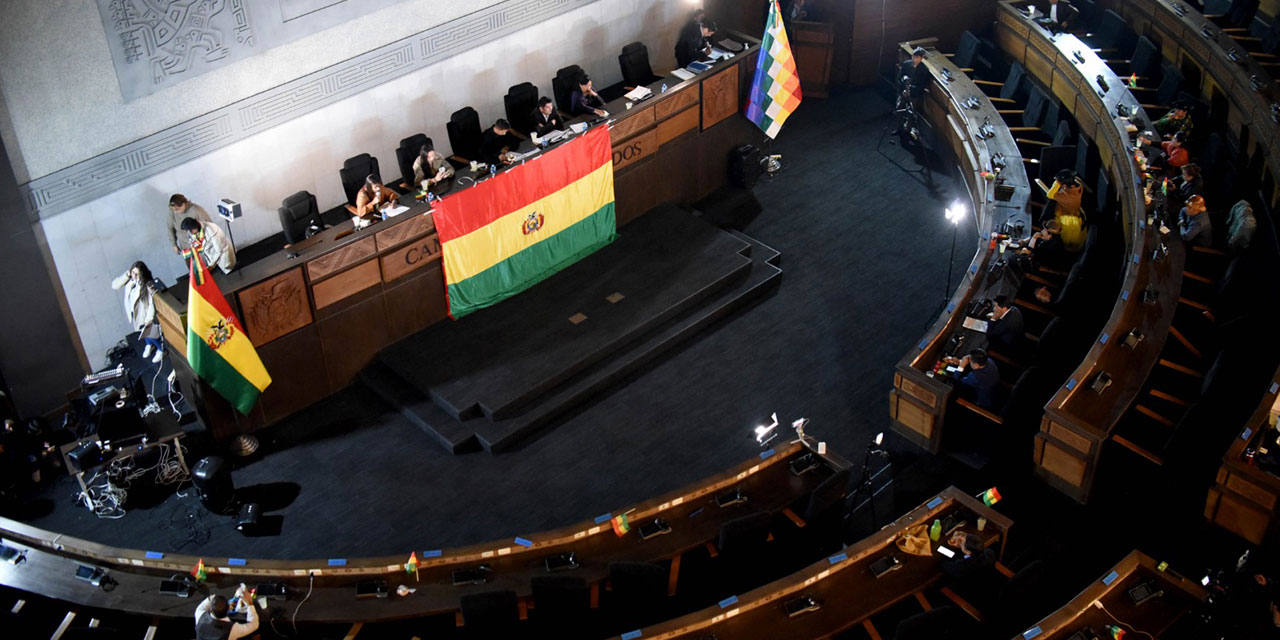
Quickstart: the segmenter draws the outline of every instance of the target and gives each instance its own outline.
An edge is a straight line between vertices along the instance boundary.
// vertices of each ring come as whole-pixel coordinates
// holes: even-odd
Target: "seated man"
[[[1044,266],[1055,269],[1061,269],[1068,268],[1071,261],[1068,256],[1061,235],[1061,225],[1056,219],[1052,218],[1044,221],[1041,231],[1033,234],[1030,239],[1027,248],[1022,251],[1030,254],[1037,266]]]
[[[996,397],[1001,381],[999,371],[995,363],[990,360],[985,350],[976,349],[960,360],[949,356],[945,359],[948,364],[959,367],[959,371],[952,375],[958,380],[965,395],[969,395],[978,406],[991,411],[996,411]]]
[[[520,140],[510,133],[511,129],[509,123],[504,119],[498,119],[490,129],[484,132],[480,152],[483,162],[490,165],[507,165],[513,160],[512,152],[519,147]]]
[[[594,89],[591,78],[585,74],[578,77],[578,88],[571,93],[570,102],[570,117],[589,115],[595,115],[602,118],[609,114],[603,109],[605,102]]]
[[[365,183],[356,194],[355,211],[356,216],[363,219],[371,219],[377,216],[383,209],[395,205],[398,201],[398,194],[381,183],[377,175],[371,174],[366,177]]]
[[[1204,191],[1203,180],[1199,166],[1194,163],[1188,163],[1181,166],[1180,177],[1174,181],[1177,183],[1180,200],[1185,202],[1195,195],[1203,195]]]
[[[544,96],[539,99],[538,104],[531,116],[530,120],[533,125],[532,133],[542,138],[555,131],[564,130],[564,125],[560,115],[556,111],[551,99]]]
[[[952,578],[963,579],[980,573],[985,570],[994,566],[996,561],[996,554],[994,550],[986,549],[976,535],[969,535],[963,532],[956,532],[948,540],[949,544],[954,547],[957,552],[955,556],[941,560],[941,568],[943,573]]]
[[[245,622],[234,622],[230,617],[230,606],[227,599],[220,595],[212,595],[202,601],[195,611],[195,631],[197,640],[236,640],[250,636],[258,629],[259,623],[255,603],[247,601],[247,587],[242,583],[235,594],[238,599],[236,613],[244,613]]]
[[[710,39],[717,31],[716,23],[706,20],[705,17],[698,25],[696,30],[686,27],[681,33],[675,48],[675,54],[678,68],[684,68],[693,62],[706,57],[711,51]]]
[[[1037,7],[1038,14],[1046,16],[1054,28],[1054,30],[1059,32],[1069,30],[1071,22],[1074,18],[1077,12],[1069,3],[1062,0],[1048,0],[1047,5],[1042,4]]]
[[[201,222],[189,217],[182,220],[180,227],[187,235],[187,249],[182,252],[185,259],[192,260],[194,253],[198,252],[205,266],[211,269],[215,266],[225,273],[230,273],[236,265],[236,257],[234,248],[226,235],[219,226],[212,222]]]
[[[1189,114],[1190,105],[1184,101],[1179,101],[1174,103],[1171,110],[1152,124],[1152,128],[1158,133],[1166,138],[1170,138],[1176,133],[1181,132],[1189,134],[1193,127],[1192,119]]]
[[[1189,199],[1179,213],[1179,223],[1180,235],[1185,242],[1194,246],[1208,247],[1212,245],[1212,226],[1209,216],[1206,212],[1206,205],[1203,196],[1197,195]]]
[[[1017,344],[1024,335],[1024,323],[1021,310],[1011,304],[1008,296],[1000,295],[993,300],[993,307],[988,324],[986,333],[989,340],[997,345],[1011,347]]]
[[[413,165],[414,179],[414,186],[420,186],[423,191],[441,192],[454,175],[454,169],[441,154],[434,150],[433,146],[423,145]]]

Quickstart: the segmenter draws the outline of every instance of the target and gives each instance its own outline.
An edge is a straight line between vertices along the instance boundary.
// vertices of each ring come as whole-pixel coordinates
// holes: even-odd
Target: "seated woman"
[[[1074,170],[1064,169],[1056,174],[1053,186],[1046,190],[1046,196],[1053,206],[1046,206],[1046,217],[1052,208],[1053,219],[1058,222],[1060,230],[1059,235],[1067,252],[1076,253],[1082,250],[1087,239],[1086,218],[1082,208],[1083,184]]]
[[[375,218],[381,210],[389,206],[394,206],[398,201],[398,195],[393,191],[381,183],[377,175],[371,173],[366,179],[365,183],[357,193],[355,207],[355,215],[360,218],[367,219]]]
[[[414,184],[421,187],[423,191],[431,191],[438,194],[447,189],[448,182],[454,175],[454,169],[444,158],[429,145],[424,145],[413,165]]]
[[[142,358],[151,358],[153,363],[159,363],[163,360],[164,350],[160,328],[157,321],[153,295],[153,277],[147,265],[141,261],[137,261],[124,273],[114,279],[111,286],[116,290],[124,289],[124,308],[127,320],[134,331],[139,332],[139,337],[145,344]]]

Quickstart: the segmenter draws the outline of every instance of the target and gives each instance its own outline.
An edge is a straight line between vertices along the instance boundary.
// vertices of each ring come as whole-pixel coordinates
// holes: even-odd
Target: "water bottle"
[[[939,540],[941,535],[941,523],[939,519],[935,519],[929,529],[929,536],[931,540],[935,542]]]
[[[497,168],[495,164],[490,164],[489,167],[489,171],[492,175],[497,173]]]
[[[661,93],[665,93],[668,89],[668,85],[664,82],[661,87]]]

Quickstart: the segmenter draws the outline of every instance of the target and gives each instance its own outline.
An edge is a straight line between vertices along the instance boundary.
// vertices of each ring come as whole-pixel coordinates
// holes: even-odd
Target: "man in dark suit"
[[[696,30],[686,30],[681,32],[680,38],[676,45],[675,52],[678,67],[683,68],[695,61],[705,57],[710,51],[711,47],[709,39],[716,33],[717,27],[715,22],[705,20],[698,24]]]
[[[996,410],[996,397],[1000,386],[1001,380],[998,368],[990,359],[985,350],[976,349],[962,359],[947,357],[946,362],[960,369],[953,374],[965,395],[970,396],[977,405],[988,410]]]
[[[941,567],[944,574],[955,579],[965,579],[980,573],[993,566],[996,561],[996,555],[993,550],[985,549],[977,536],[958,532],[948,540],[952,545],[958,547],[955,557],[942,560]]]
[[[1020,309],[1011,304],[1007,296],[1002,295],[996,297],[993,301],[993,307],[987,329],[987,337],[994,345],[1011,347],[1017,344],[1024,334],[1024,322]]]
[[[910,91],[912,101],[919,107],[918,103],[930,81],[930,73],[924,63],[927,53],[924,48],[918,47],[913,50],[910,60],[903,62],[900,68],[899,79],[902,88]]]
[[[1078,15],[1078,11],[1064,0],[1048,0],[1047,4],[1041,3],[1037,6],[1038,14],[1047,17],[1049,22],[1057,33],[1069,30],[1071,24]]]
[[[541,138],[555,131],[564,130],[563,121],[555,109],[551,99],[544,96],[539,99],[537,107],[531,115],[530,120],[533,126],[532,132]]]
[[[509,153],[519,146],[519,140],[510,134],[510,124],[504,119],[498,119],[490,129],[484,132],[481,148],[481,157],[486,164],[493,165],[507,165],[510,161]]]

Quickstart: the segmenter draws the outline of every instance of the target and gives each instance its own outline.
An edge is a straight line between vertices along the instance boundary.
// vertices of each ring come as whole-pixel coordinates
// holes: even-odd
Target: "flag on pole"
[[[795,61],[790,48],[777,0],[772,0],[765,32],[762,38],[756,70],[745,115],[771,138],[775,138],[785,121],[802,101],[801,89]]]
[[[1106,628],[1109,633],[1110,637],[1114,640],[1120,640],[1125,637],[1126,633],[1123,629],[1118,626],[1112,625],[1107,625]]]
[[[204,583],[207,579],[207,573],[204,566],[202,557],[191,571],[190,574],[195,578],[197,582]]]
[[[272,381],[244,329],[210,275],[201,255],[197,250],[192,254],[187,314],[187,358],[192,370],[243,414],[248,414],[260,394]]]
[[[1137,88],[1137,83],[1138,77],[1135,73],[1130,76],[1129,80],[1129,84],[1130,88]]]
[[[992,487],[981,494],[981,498],[986,506],[992,506],[1002,499],[996,487]]]
[[[611,522],[615,534],[620,537],[626,534],[630,529],[630,527],[627,515],[624,513],[613,518]]]
[[[411,554],[408,560],[404,565],[405,573],[413,573],[415,576],[415,580],[419,580],[419,574],[418,561],[416,557],[416,551],[410,553]]]

